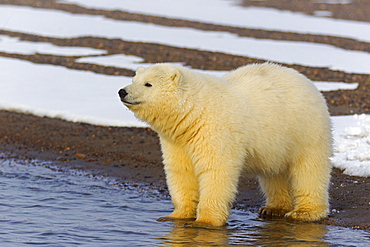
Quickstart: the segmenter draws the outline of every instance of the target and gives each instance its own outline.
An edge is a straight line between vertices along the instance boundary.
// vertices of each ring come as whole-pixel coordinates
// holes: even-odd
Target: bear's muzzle
[[[121,101],[124,101],[124,99],[128,94],[125,89],[120,89],[118,92],[119,96],[121,99]]]

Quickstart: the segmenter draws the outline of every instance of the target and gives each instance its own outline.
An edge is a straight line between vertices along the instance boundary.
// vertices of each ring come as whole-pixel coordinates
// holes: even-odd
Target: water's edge
[[[369,232],[352,230],[345,228],[313,223],[292,223],[278,220],[272,221],[266,221],[259,218],[257,214],[238,210],[233,210],[228,226],[220,228],[200,228],[186,227],[183,222],[157,222],[156,218],[168,214],[172,207],[169,198],[165,198],[158,192],[149,189],[144,185],[135,185],[129,186],[118,183],[115,179],[107,177],[100,177],[83,170],[69,170],[49,162],[12,160],[1,156],[1,163],[0,181],[3,195],[0,199],[0,219],[3,229],[0,235],[0,242],[20,246],[32,244],[47,244],[51,246],[55,244],[67,244],[89,245],[94,244],[114,246],[118,246],[124,242],[133,246],[148,245],[164,246],[176,243],[188,244],[192,243],[217,246],[223,246],[232,244],[265,246],[271,244],[284,244],[326,246],[364,246],[368,243],[370,236]]]

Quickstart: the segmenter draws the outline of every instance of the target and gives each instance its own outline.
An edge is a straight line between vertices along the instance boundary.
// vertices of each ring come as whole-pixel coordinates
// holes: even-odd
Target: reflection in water
[[[135,190],[121,189],[116,186],[112,185],[113,181],[95,179],[66,172],[54,172],[60,170],[45,168],[50,166],[44,163],[15,162],[8,160],[0,155],[0,221],[1,225],[0,240],[0,246],[23,246],[33,244],[37,246],[186,246],[318,246],[369,246],[370,233],[312,223],[300,223],[275,220],[270,221],[259,219],[257,214],[233,209],[228,225],[224,227],[188,227],[187,221],[165,222],[157,222],[156,218],[168,214],[171,209],[170,202],[154,194],[141,192],[139,187]]]
[[[223,246],[227,246],[229,242],[228,235],[228,229],[225,227],[186,227],[186,221],[178,221],[173,223],[174,225],[172,229],[163,237],[157,239],[162,240],[162,244],[166,244],[168,246],[177,246],[181,245],[188,246],[200,246],[198,245],[207,246],[216,245]]]
[[[289,223],[283,220],[275,221],[267,222],[262,226],[258,232],[258,237],[255,242],[255,245],[264,245],[271,244],[271,239],[273,239],[275,244],[280,244],[290,246],[328,246],[328,244],[323,238],[326,234],[328,230],[326,226],[321,224],[313,223]]]
[[[256,214],[252,214],[244,212],[238,212],[234,210],[233,216],[229,222],[228,226],[222,227],[200,227],[198,228],[186,227],[186,221],[177,221],[172,223],[173,228],[166,235],[159,239],[163,245],[170,246],[229,246],[233,245],[258,246],[327,246],[330,244],[324,238],[328,231],[327,226],[314,223],[292,223],[282,220],[275,220],[267,221],[258,219]]]

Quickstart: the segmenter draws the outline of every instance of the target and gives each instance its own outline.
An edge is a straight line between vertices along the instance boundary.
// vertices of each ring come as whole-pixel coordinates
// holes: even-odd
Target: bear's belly
[[[264,159],[260,157],[250,157],[245,160],[245,161],[243,169],[243,172],[248,174],[249,175],[253,175],[257,176],[262,175],[275,175],[287,170],[287,163],[277,158],[273,160]]]

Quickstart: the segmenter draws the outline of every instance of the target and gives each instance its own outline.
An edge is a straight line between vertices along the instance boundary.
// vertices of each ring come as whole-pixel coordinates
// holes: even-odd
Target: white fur
[[[238,179],[242,171],[259,177],[261,186],[266,196],[266,206],[260,209],[260,214],[268,216],[284,216],[296,219],[312,221],[326,217],[328,210],[328,186],[330,177],[331,133],[329,116],[326,104],[322,96],[308,79],[294,70],[269,63],[245,66],[219,78],[195,72],[183,67],[166,64],[157,64],[146,69],[140,68],[133,79],[133,83],[125,88],[128,94],[125,98],[125,105],[134,112],[137,117],[147,122],[159,133],[161,142],[168,185],[175,209],[170,215],[161,219],[196,218],[196,222],[219,226],[227,223],[230,207],[237,191]],[[150,82],[151,88],[144,85]]]

